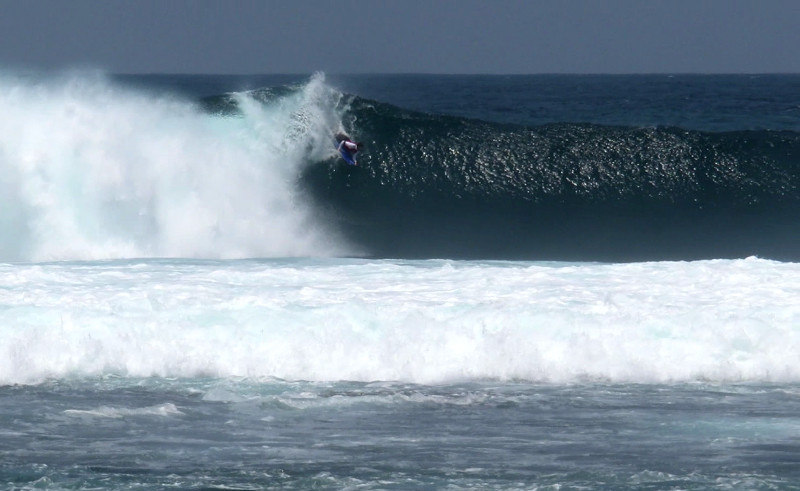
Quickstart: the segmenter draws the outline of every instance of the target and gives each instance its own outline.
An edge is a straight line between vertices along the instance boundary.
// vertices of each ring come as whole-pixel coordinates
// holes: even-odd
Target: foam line
[[[492,379],[566,383],[586,381],[661,383],[696,381],[800,382],[798,315],[798,265],[757,259],[671,263],[554,265],[521,263],[486,264],[470,262],[426,261],[420,262],[319,259],[275,262],[234,261],[202,263],[188,261],[9,265],[0,270],[0,384],[37,383],[50,379],[112,375],[139,377],[198,377],[340,381],[397,381],[421,383]]]

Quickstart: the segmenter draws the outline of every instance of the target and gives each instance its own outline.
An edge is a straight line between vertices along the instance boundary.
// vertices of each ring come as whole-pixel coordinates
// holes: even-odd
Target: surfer
[[[363,143],[353,141],[346,135],[342,133],[336,134],[337,149],[345,161],[352,165],[357,165],[357,154],[360,149],[363,148]]]

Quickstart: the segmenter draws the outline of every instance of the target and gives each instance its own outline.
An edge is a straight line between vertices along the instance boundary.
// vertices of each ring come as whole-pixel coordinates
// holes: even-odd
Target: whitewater
[[[231,94],[239,103],[240,113],[233,118],[204,113],[197,103],[166,94],[152,95],[114,85],[102,74],[67,74],[55,79],[29,80],[21,76],[0,78],[0,106],[5,111],[0,126],[3,142],[0,157],[0,188],[2,192],[0,259],[8,261],[34,261],[136,257],[213,257],[218,258],[340,255],[348,250],[325,225],[314,220],[293,186],[301,166],[310,161],[333,155],[329,135],[340,127],[335,110],[335,93],[324,84],[324,76],[318,76],[293,95],[264,106],[245,93]]]
[[[60,75],[0,74],[0,487],[7,489],[311,489],[631,489],[795,489],[800,483],[800,265],[797,261],[797,186],[796,77],[656,79],[652,77],[509,77],[261,77],[252,82],[228,77],[112,76],[77,71]],[[330,137],[342,130],[368,143],[356,169],[339,162]],[[685,124],[665,129],[646,119],[667,107],[665,124]],[[598,92],[617,100],[619,112],[608,114],[610,101],[591,97]],[[506,152],[479,143],[484,140],[506,143]],[[568,88],[585,83],[585,100]],[[560,111],[545,121],[540,111]]]
[[[4,334],[0,344],[0,384],[28,384],[73,377],[206,377],[338,381],[397,381],[430,384],[483,380],[571,383],[593,381],[626,383],[719,382],[800,382],[797,354],[800,348],[799,266],[750,258],[745,260],[682,263],[564,264],[286,259],[219,262],[175,260],[3,265],[0,269],[0,322]]]

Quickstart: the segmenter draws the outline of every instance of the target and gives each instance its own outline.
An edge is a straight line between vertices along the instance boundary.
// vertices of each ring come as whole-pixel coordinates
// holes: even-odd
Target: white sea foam
[[[115,419],[128,417],[145,416],[163,416],[161,417],[180,415],[185,414],[172,403],[165,403],[155,406],[136,408],[125,408],[102,406],[94,409],[84,410],[72,409],[64,411],[64,414],[75,416],[108,418]]]
[[[323,381],[403,381],[425,383],[486,379],[567,382],[593,381],[663,383],[700,380],[800,382],[800,265],[753,259],[681,263],[665,262],[615,265],[451,262],[447,261],[367,261],[342,259],[196,262],[184,260],[0,265],[0,384],[31,384],[42,380],[114,374],[137,377],[236,377]]]
[[[341,125],[333,107],[337,94],[324,84],[324,76],[314,76],[302,89],[269,105],[256,102],[246,94],[235,95],[243,110],[239,117],[204,114],[190,102],[117,87],[101,75],[82,73],[41,80],[8,76],[0,77],[0,206],[0,260],[26,261],[118,258],[125,257],[190,257],[225,258],[339,254],[346,250],[327,229],[314,221],[295,192],[295,181],[302,166],[331,154],[330,136]]]

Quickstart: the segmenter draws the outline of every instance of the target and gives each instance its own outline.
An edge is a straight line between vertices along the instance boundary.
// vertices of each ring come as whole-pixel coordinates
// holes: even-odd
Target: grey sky
[[[0,68],[56,69],[89,66],[113,72],[138,73],[306,73],[321,70],[332,73],[386,72],[441,73],[701,73],[800,72],[800,0],[548,0],[544,1],[416,0],[284,0],[280,1],[142,0],[0,0]]]

